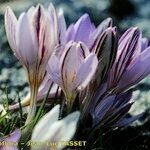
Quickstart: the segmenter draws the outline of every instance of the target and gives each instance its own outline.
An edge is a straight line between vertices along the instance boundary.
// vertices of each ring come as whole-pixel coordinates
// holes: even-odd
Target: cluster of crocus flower
[[[58,12],[55,9],[51,3],[47,11],[43,6],[32,7],[25,13],[21,14],[18,21],[10,8],[7,9],[5,15],[5,23],[6,31],[9,43],[13,51],[27,71],[29,84],[31,90],[28,98],[21,103],[25,106],[30,103],[30,109],[26,123],[27,125],[34,117],[36,109],[36,101],[43,99],[50,87],[52,87],[48,97],[52,99],[55,97],[56,103],[58,98],[65,102],[66,107],[62,107],[62,110],[67,107],[67,111],[63,111],[69,113],[75,110],[79,110],[81,114],[81,124],[85,124],[84,120],[88,118],[92,120],[91,125],[89,130],[94,131],[100,129],[104,131],[113,128],[125,126],[139,118],[140,115],[128,118],[127,115],[133,103],[131,100],[132,94],[132,90],[129,89],[144,78],[150,73],[150,48],[148,45],[148,41],[146,38],[142,38],[142,34],[138,28],[134,27],[128,29],[119,39],[117,28],[113,26],[112,20],[109,18],[105,20],[97,27],[92,23],[88,14],[83,15],[76,23],[72,24],[67,28],[62,10]],[[58,129],[52,126],[51,122],[58,119],[58,114],[53,116],[50,115],[50,123],[47,114],[41,122],[47,122],[47,130],[54,129],[54,133]],[[44,125],[37,125],[33,133],[33,139],[36,139],[38,132]],[[57,136],[51,132],[51,135],[47,135],[48,139],[52,140]],[[19,105],[17,104],[9,107],[11,109],[16,109]],[[66,130],[65,124],[62,124],[63,132]],[[68,117],[70,122],[75,117]],[[78,119],[75,119],[74,130]],[[68,138],[66,134],[67,140],[71,139],[72,136]],[[37,139],[41,141],[45,139]],[[75,131],[71,134],[73,135]]]

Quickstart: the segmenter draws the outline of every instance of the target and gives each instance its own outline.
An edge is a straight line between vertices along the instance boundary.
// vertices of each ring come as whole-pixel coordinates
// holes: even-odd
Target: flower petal
[[[142,42],[141,46],[142,44],[142,48],[141,48],[143,52],[148,46],[148,39],[146,38],[142,38],[141,42]]]
[[[120,121],[116,123],[116,126],[121,127],[126,127],[133,122],[139,119],[143,116],[143,114],[139,114],[139,115],[128,117],[122,118],[124,119],[118,120]]]
[[[43,138],[41,137],[44,137],[47,132],[47,129],[52,126],[52,124],[58,120],[60,108],[60,105],[56,105],[51,111],[42,117],[35,127],[33,131],[32,138],[30,138],[34,141],[35,139],[35,141],[39,141]]]
[[[119,41],[119,45],[117,54],[116,59],[113,65],[109,75],[109,88],[113,88],[111,87],[116,86],[117,82],[118,82],[128,66],[130,66],[131,67],[135,62],[141,51],[141,35],[140,31],[136,28],[132,28],[128,30],[123,34],[123,35]]]
[[[59,26],[59,34],[58,32],[59,38],[59,43],[64,44],[66,44],[67,40],[66,42],[66,24],[64,16],[63,11],[61,8],[58,14]]]
[[[2,138],[0,138],[0,142],[4,142],[2,141],[9,142],[14,142],[14,145],[10,145],[9,147],[9,143],[7,146],[7,144],[3,146],[0,146],[0,150],[19,150],[17,147],[18,141],[19,141],[21,137],[21,133],[20,129],[16,129],[14,132],[7,136]],[[16,146],[15,144],[16,142]]]
[[[45,64],[49,61],[48,60],[52,53],[57,42],[55,38],[56,35],[54,33],[55,30],[54,29],[53,20],[52,20],[54,16],[50,16],[48,12],[49,11],[46,11],[42,5],[38,5],[36,8],[33,20],[34,25],[33,23],[35,33],[35,37],[37,37],[37,41],[38,41],[39,48],[37,52],[38,53],[39,61],[40,65]]]
[[[75,80],[76,75],[79,67],[82,61],[84,60],[83,51],[80,46],[80,44],[69,42],[66,46],[66,47],[60,61],[61,76],[63,84],[63,85],[62,89],[63,87],[67,93],[68,92],[74,90],[73,88],[73,84]]]
[[[60,62],[60,58],[62,54],[63,50],[63,47],[57,47],[59,48],[55,49],[55,51],[51,57],[48,62],[47,68],[46,69],[50,76],[50,77],[52,80],[53,81],[61,87],[63,86],[62,83],[61,75],[59,66]]]
[[[97,42],[96,40],[95,46],[92,51],[94,51],[97,55],[99,61],[98,68],[96,72],[96,74],[95,78],[96,82],[95,83],[97,84],[98,88],[99,86],[103,80],[105,77],[106,79],[106,75],[108,71],[111,67],[115,59],[116,54],[117,50],[117,41],[116,32],[116,28],[109,28],[105,30],[99,38],[98,36]]]
[[[107,28],[112,27],[112,19],[110,18],[105,19],[104,21],[99,24],[99,25],[92,34],[91,36],[93,40],[93,43],[91,44],[93,44],[100,34],[101,35]]]
[[[20,59],[20,57],[17,46],[16,41],[16,33],[17,23],[18,25],[17,19],[14,14],[10,7],[7,7],[5,14],[5,27],[8,40],[11,48],[17,57]]]
[[[18,52],[21,57],[21,62],[22,60],[24,64],[28,69],[30,65],[35,65],[36,61],[36,57],[37,57],[34,48],[35,50],[34,44],[32,39],[30,30],[28,17],[26,13],[24,13],[19,17],[18,24],[16,34],[16,38],[17,42]]]
[[[115,95],[111,95],[113,96],[110,96],[103,100],[96,106],[95,111],[95,116],[93,116],[97,118],[94,118],[96,122],[96,124],[100,122],[109,110],[112,106],[115,100]]]
[[[58,18],[56,10],[53,4],[51,3],[50,2],[48,9],[49,14],[51,22],[51,27],[53,27],[52,33],[54,33],[54,37],[53,37],[55,42],[58,43],[59,31],[58,22]]]
[[[143,51],[139,57],[139,58],[133,66],[128,68],[127,69],[123,76],[121,77],[120,81],[117,86],[115,90],[117,92],[122,91],[120,90],[124,90],[134,85],[140,81],[148,75],[150,74],[150,60],[149,62],[150,58],[150,47],[147,48],[147,49]]]
[[[68,35],[69,38],[68,41],[73,40],[77,42],[80,41],[84,42],[88,47],[90,43],[89,39],[90,35],[94,30],[95,29],[94,25],[91,22],[90,18],[88,14],[84,14],[84,15],[80,17],[80,19],[76,22],[75,26],[74,24],[72,29],[71,27],[68,31],[69,31],[68,33],[69,37]],[[74,34],[70,34],[71,31]],[[71,29],[73,30],[70,30]],[[73,36],[70,36],[71,35]]]
[[[34,139],[32,138],[33,141],[38,141],[42,142],[46,141],[51,142],[59,142],[63,141],[67,142],[67,141],[71,140],[71,139],[74,135],[76,131],[77,122],[78,122],[80,114],[79,112],[75,112],[73,113],[72,113],[63,119],[59,121],[53,122],[53,124],[49,126],[50,125],[46,124],[48,126],[45,126],[46,130],[41,132],[44,132],[43,136],[39,135],[39,138],[35,137]],[[33,145],[32,150],[36,149],[37,150],[45,149],[44,150],[50,149],[50,147],[44,145],[40,147],[34,146]],[[58,144],[54,147],[58,149],[62,149],[66,146],[62,144]],[[34,133],[36,131],[33,131],[33,135]],[[40,129],[39,132],[40,134]],[[67,131],[69,132],[66,132]]]
[[[91,80],[97,68],[98,62],[96,55],[91,53],[84,61],[80,66],[77,73],[75,83],[75,87],[79,87],[76,89],[80,90],[84,89],[88,84]]]

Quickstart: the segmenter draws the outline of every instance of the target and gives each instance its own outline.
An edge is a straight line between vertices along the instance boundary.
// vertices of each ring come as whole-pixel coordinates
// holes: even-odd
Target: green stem
[[[67,99],[67,112],[68,114],[72,112],[72,110],[73,104],[75,99],[73,98],[69,98],[71,99]]]
[[[34,86],[31,87],[31,93],[30,104],[29,111],[25,124],[26,125],[32,121],[35,116],[36,110],[36,103],[38,91],[38,86],[35,82]]]
[[[24,143],[25,148],[26,146],[26,144],[30,138],[30,136],[31,136],[34,125],[34,119],[36,111],[36,103],[37,99],[38,89],[39,86],[38,86],[36,78],[35,79],[33,83],[34,84],[30,84],[30,92],[31,90],[30,101],[29,111],[25,124],[25,126],[22,130],[22,136],[20,142],[20,143]],[[22,145],[18,145],[21,146],[22,148]]]

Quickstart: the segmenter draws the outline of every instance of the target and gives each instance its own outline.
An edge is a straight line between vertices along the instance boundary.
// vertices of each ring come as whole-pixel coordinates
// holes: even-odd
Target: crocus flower
[[[84,14],[75,24],[71,24],[67,29],[65,20],[64,15],[62,10],[60,10],[58,14],[58,43],[61,45],[65,46],[67,42],[71,41],[72,40],[77,42],[80,41],[84,42],[90,49],[90,51],[92,51],[97,54],[98,57],[100,57],[99,60],[100,63],[99,63],[101,72],[103,72],[103,69],[107,67],[104,67],[110,63],[110,62],[105,60],[111,60],[109,59],[110,55],[112,58],[113,54],[112,51],[114,50],[115,40],[114,41],[115,28],[110,28],[112,25],[112,20],[109,18],[105,20],[96,28],[95,27],[93,23],[92,23],[88,14]],[[48,84],[50,84],[51,80],[49,76],[48,83],[44,78],[45,82],[43,81],[40,86],[38,92],[37,100],[39,101],[39,100],[43,99],[48,90]],[[22,106],[26,106],[29,104],[30,100],[30,92],[21,103],[22,103]],[[14,109],[19,108],[19,104],[18,103],[9,107],[11,108],[9,109]],[[51,90],[50,92],[50,98],[52,98],[56,91],[52,92]],[[106,65],[101,65],[104,60]],[[104,45],[110,45],[110,47],[109,48]],[[107,55],[105,55],[104,51],[107,51]],[[90,47],[89,44],[92,40],[92,42]],[[82,36],[85,34],[86,32],[86,36]],[[110,49],[109,51],[106,49]],[[92,43],[96,42],[95,43],[95,44]],[[111,55],[108,54],[112,53],[111,54]],[[95,78],[97,78],[96,75]],[[55,84],[54,84],[55,86],[57,85]],[[85,29],[86,26],[86,31]],[[84,39],[87,38],[86,40]]]
[[[84,43],[90,50],[92,49],[94,44],[95,44],[95,41],[107,28],[112,26],[112,19],[110,18],[108,18],[101,23],[99,24],[97,28],[95,27],[94,23],[92,23],[90,18],[88,14],[85,14],[83,15],[79,18],[75,24],[71,24],[68,28],[66,32],[67,43],[68,42],[72,40],[76,42],[80,42],[80,41]]]
[[[87,47],[82,43],[81,42],[77,43],[73,42],[69,42],[65,47],[61,55],[58,55],[58,53],[55,53],[51,58],[49,62],[48,68],[47,70],[50,74],[52,80],[60,86],[64,93],[67,101],[68,107],[71,108],[72,106],[77,93],[85,88],[91,80],[96,70],[98,62],[96,55],[94,53],[90,53]]]
[[[15,16],[12,10],[8,7],[5,14],[5,25],[7,37],[10,45],[17,58],[18,58],[27,71],[28,75],[28,79],[30,86],[31,92],[31,96],[30,111],[28,117],[27,122],[31,120],[31,119],[34,115],[35,111],[35,103],[39,86],[43,79],[45,72],[45,68],[50,57],[58,41],[57,38],[57,16],[56,12],[54,8],[51,3],[49,10],[43,9],[45,8],[41,5],[36,6],[38,7],[31,7],[26,13],[22,13],[18,19]]]
[[[117,32],[116,27],[109,27],[102,33],[100,33],[100,34],[95,41],[95,44],[93,45],[92,52],[93,52],[97,55],[98,59],[98,66],[95,74],[87,89],[88,90],[86,90],[80,94],[80,101],[82,101],[81,107],[82,109],[82,116],[87,114],[86,111],[88,111],[89,107],[94,106],[93,102],[94,103],[99,98],[98,96],[102,91],[101,92],[101,87],[103,87],[103,83],[105,83],[107,78],[108,74],[109,71],[112,66],[115,59],[117,48]],[[92,105],[89,104],[92,103]],[[92,91],[90,92],[87,91]],[[92,101],[91,99],[92,97]]]
[[[0,146],[0,150],[19,150],[18,147],[18,143],[20,139],[21,135],[21,131],[18,129],[17,128],[14,132],[7,136],[3,137],[0,138],[1,145]]]
[[[128,112],[130,109],[133,103],[133,102],[131,99],[132,95],[132,91],[128,91],[126,92],[121,94],[115,95],[111,95],[107,97],[100,101],[98,105],[95,107],[95,111],[93,114],[94,122],[93,126],[99,125],[98,126],[105,130],[108,129],[118,127],[126,126],[133,122],[141,117],[141,114],[136,116],[127,117]]]
[[[77,123],[79,119],[80,113],[77,111],[73,113],[70,114],[66,117],[61,120],[57,120],[59,119],[60,107],[59,105],[56,105],[52,110],[42,117],[40,121],[38,122],[33,131],[31,139],[31,145],[33,142],[33,145],[31,148],[33,150],[39,150],[43,149],[44,150],[55,149],[59,150],[64,148],[66,145],[62,143],[65,142],[65,143],[71,140],[73,137],[76,131]],[[43,143],[41,145],[37,145],[39,144],[38,143]],[[52,143],[56,143],[56,145],[54,144]],[[35,143],[37,143],[38,144],[34,144]]]
[[[148,47],[148,43],[146,39],[142,39],[142,36],[140,31],[136,28],[130,28],[123,34],[119,41],[118,51],[117,52],[117,56],[112,68],[111,69],[108,80],[108,87],[109,89],[113,89],[113,91],[119,93],[117,92],[123,91],[134,85],[139,82],[148,75],[149,75],[150,71],[150,47]]]
[[[127,91],[127,90],[147,76],[150,72],[150,67],[149,69],[150,63],[149,64],[150,54],[150,47],[148,47],[148,43],[146,38],[142,39],[139,29],[135,28],[131,28],[125,32],[122,36],[119,41],[119,44],[117,48],[117,54],[113,64],[105,75],[105,79],[104,77],[102,84],[97,85],[93,84],[90,94],[82,94],[81,98],[85,97],[83,105],[83,107],[86,111],[83,112],[87,114],[89,114],[90,113],[93,119],[96,124],[100,124],[99,126],[115,127],[120,126],[127,125],[140,117],[138,116],[133,117],[135,118],[126,118],[125,116],[131,107],[132,105],[132,101],[130,104],[131,94],[128,93],[130,92],[124,92]],[[96,89],[94,87],[99,87]],[[90,95],[91,96],[86,96],[86,95]]]
[[[82,42],[88,47],[91,52],[92,50],[95,45],[96,40],[99,39],[102,34],[107,28],[112,27],[112,19],[110,18],[108,18],[98,25],[98,27],[97,28],[91,20],[88,14],[85,14],[80,17],[77,21],[77,22],[72,24],[67,28],[65,20],[63,13],[63,11],[61,10],[58,15],[59,29],[59,43],[62,45],[64,45],[70,41],[78,42]]]

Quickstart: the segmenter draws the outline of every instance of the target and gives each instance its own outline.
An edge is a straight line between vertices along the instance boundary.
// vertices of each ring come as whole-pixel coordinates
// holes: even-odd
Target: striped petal
[[[54,30],[53,21],[51,17],[49,17],[49,15],[48,11],[44,10],[43,6],[42,5],[38,5],[36,8],[35,13],[33,19],[34,32],[35,38],[38,42],[37,42],[39,47],[37,53],[38,53],[39,61],[40,65],[47,63],[48,60],[54,49],[56,43],[55,40],[55,34],[53,32]]]
[[[150,74],[150,60],[149,62],[150,58],[150,47],[147,48],[147,49],[143,51],[139,57],[139,58],[133,66],[128,68],[127,69],[123,76],[121,77],[120,82],[119,82],[117,87],[116,87],[115,91],[119,91],[124,90],[134,85],[139,82],[143,79],[148,75]]]
[[[73,83],[74,85],[76,75],[79,67],[84,58],[82,54],[83,54],[82,50],[79,44],[75,43],[71,43],[70,41],[66,47],[66,49],[64,53],[61,58],[60,63],[61,72],[61,76],[63,84],[63,90],[64,88],[66,92],[68,92],[74,90],[73,87]]]
[[[109,88],[112,88],[110,87],[115,86],[120,79],[123,74],[128,66],[132,66],[136,60],[139,55],[141,51],[141,35],[140,31],[136,28],[132,28],[128,30],[123,34],[123,35],[119,41],[118,51],[117,54],[116,59],[112,68],[110,72],[109,83]]]
[[[112,27],[112,19],[110,18],[108,18],[106,19],[98,25],[98,26],[92,34],[91,36],[93,39],[94,42],[98,37],[100,35],[104,32],[107,28]]]

